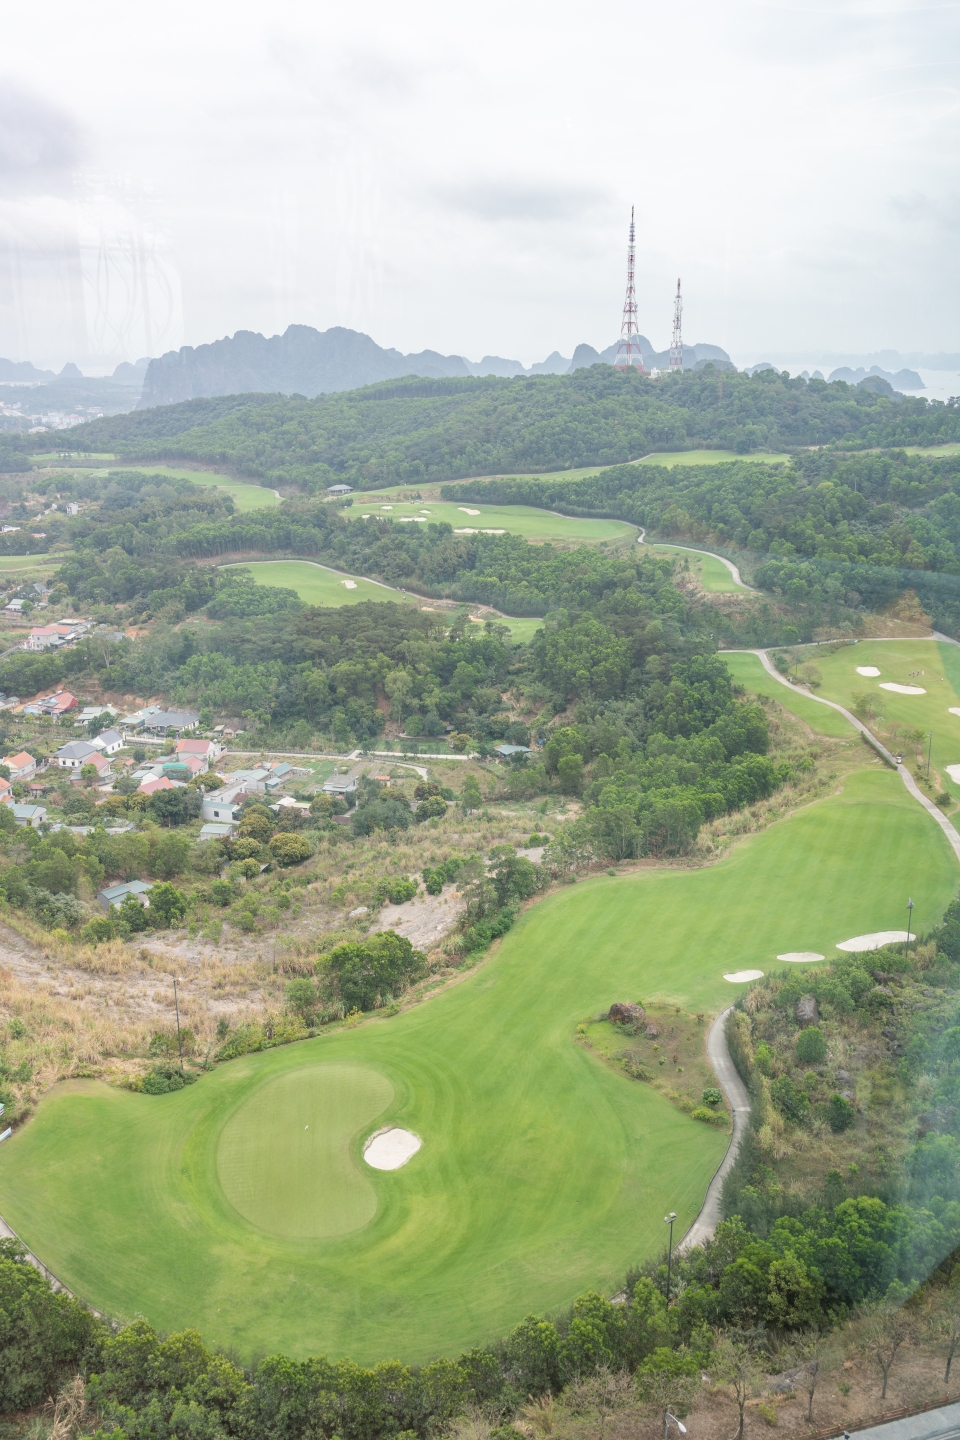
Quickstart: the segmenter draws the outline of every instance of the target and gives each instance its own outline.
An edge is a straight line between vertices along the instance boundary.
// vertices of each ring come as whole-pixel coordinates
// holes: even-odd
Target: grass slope
[[[767,672],[757,655],[747,652],[722,652],[724,661],[736,681],[745,686],[752,693],[770,698],[805,722],[816,732],[834,737],[846,738],[855,736],[855,730],[842,715],[826,706],[817,703],[807,692],[786,687]]]
[[[399,523],[447,522],[457,529],[502,530],[534,542],[548,541],[572,544],[625,540],[636,534],[636,527],[620,521],[587,519],[557,515],[545,510],[525,506],[463,505],[443,501],[403,502],[396,500],[385,501],[378,497],[362,497],[341,512],[348,521],[379,515]]]
[[[715,449],[678,452],[658,452],[644,457],[640,463],[661,465],[671,467],[679,465],[698,465],[747,461],[770,464],[787,463],[790,457],[785,454],[770,452],[757,452],[742,454],[729,450]]]
[[[956,888],[956,866],[940,831],[892,773],[875,766],[855,773],[842,792],[748,839],[712,868],[643,871],[569,886],[528,910],[484,965],[436,998],[399,1015],[230,1063],[178,1094],[153,1099],[82,1080],[58,1087],[0,1154],[0,1213],[67,1284],[115,1317],[141,1313],[163,1328],[195,1324],[207,1339],[249,1357],[259,1348],[417,1361],[497,1336],[530,1311],[550,1311],[592,1286],[611,1293],[627,1265],[661,1248],[664,1212],[677,1210],[681,1229],[691,1223],[727,1138],[677,1111],[664,1097],[606,1067],[575,1040],[575,1025],[619,998],[647,998],[714,1014],[739,992],[722,974],[748,966],[768,971],[778,951],[812,949],[829,955],[835,943],[857,933],[899,926],[908,891],[921,932],[936,921]],[[325,1123],[336,1174],[313,1170],[319,1221],[352,1205],[362,1220],[361,1186],[347,1176],[345,1153],[378,1201],[367,1225],[332,1238],[284,1238],[303,1224],[310,1177],[299,1126]],[[287,1142],[251,1142],[250,1161],[265,1178],[244,1200],[269,1226],[252,1224],[229,1200],[220,1181],[238,1154],[238,1133],[272,1125]],[[385,1123],[400,1123],[423,1137],[423,1148],[402,1170],[386,1173],[361,1170],[363,1139]],[[325,1066],[353,1066],[365,1073],[363,1104],[346,1118],[322,1100]],[[376,1114],[380,1082],[389,1082],[394,1097]]]
[[[709,593],[750,593],[747,587],[737,582],[727,567],[719,557],[678,545],[663,545],[651,544],[647,548],[651,551],[663,554],[669,558],[676,558],[678,553],[686,557],[691,570],[704,590]]]
[[[258,509],[275,507],[281,503],[279,495],[274,489],[246,483],[205,470],[187,469],[168,466],[144,465],[137,464],[130,467],[140,472],[189,480],[193,484],[221,489],[231,497],[238,511],[245,512]]]

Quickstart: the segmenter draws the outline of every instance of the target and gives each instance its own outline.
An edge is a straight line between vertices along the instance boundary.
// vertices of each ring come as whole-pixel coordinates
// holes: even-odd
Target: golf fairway
[[[847,779],[844,790],[742,841],[716,866],[642,871],[570,885],[530,908],[489,958],[459,983],[405,1013],[228,1063],[181,1092],[153,1098],[82,1080],[60,1085],[41,1102],[35,1118],[0,1149],[0,1213],[65,1283],[116,1319],[143,1315],[162,1330],[189,1326],[248,1360],[259,1350],[417,1362],[495,1339],[531,1312],[550,1312],[591,1287],[612,1294],[629,1266],[661,1249],[665,1212],[678,1212],[680,1234],[693,1219],[729,1137],[678,1112],[661,1094],[607,1067],[576,1042],[576,1024],[620,999],[669,1001],[709,1017],[743,992],[723,972],[775,966],[777,953],[806,949],[834,956],[836,943],[857,934],[902,927],[908,893],[920,934],[936,923],[956,890],[956,864],[941,831],[891,771],[870,763]],[[381,1173],[363,1165],[363,1142],[391,1123],[415,1132],[423,1146],[403,1168]],[[353,1072],[349,1105],[332,1102],[346,1067]],[[315,1142],[300,1125],[329,1127]]]

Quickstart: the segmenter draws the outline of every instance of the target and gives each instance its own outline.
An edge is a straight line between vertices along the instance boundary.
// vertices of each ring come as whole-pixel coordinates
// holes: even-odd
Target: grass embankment
[[[708,593],[719,593],[750,594],[749,588],[735,580],[729,568],[719,557],[679,545],[651,544],[647,547],[651,552],[662,554],[670,558],[682,557],[686,560],[690,572],[702,589]]]
[[[550,1311],[591,1286],[611,1291],[627,1265],[660,1249],[664,1211],[675,1209],[684,1227],[693,1219],[726,1141],[723,1134],[682,1114],[663,1096],[618,1074],[575,1042],[576,1025],[619,999],[637,999],[713,1014],[741,991],[722,977],[741,968],[769,969],[777,953],[805,948],[827,954],[850,935],[899,926],[907,890],[915,898],[914,925],[922,931],[936,921],[956,888],[955,866],[943,835],[892,774],[874,767],[849,776],[843,791],[749,838],[711,868],[639,871],[564,888],[528,911],[481,968],[432,1000],[399,1015],[230,1063],[182,1092],[154,1099],[84,1081],[58,1087],[0,1155],[0,1213],[71,1287],[114,1316],[144,1315],[163,1328],[195,1324],[209,1340],[250,1355],[258,1346],[301,1354],[324,1351],[370,1361],[391,1353],[412,1361],[457,1350],[502,1332],[531,1310]],[[264,1088],[276,1082],[307,1084],[331,1061],[389,1081],[394,1098],[326,1146],[326,1172]],[[249,1223],[229,1202],[217,1174],[235,1134],[284,1124],[288,1139],[260,1165],[272,1196],[270,1228]],[[337,1237],[293,1240],[277,1231],[310,1208],[342,1207],[359,1174],[377,1198],[376,1214],[361,1228]],[[368,1133],[391,1122],[420,1134],[424,1148],[405,1168],[393,1173],[365,1172],[360,1151]],[[309,1126],[333,1123],[319,1101]]]

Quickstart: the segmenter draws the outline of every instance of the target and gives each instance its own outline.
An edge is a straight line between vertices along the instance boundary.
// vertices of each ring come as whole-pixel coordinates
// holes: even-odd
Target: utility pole
[[[904,948],[904,959],[906,959],[908,947],[910,942],[911,934],[912,911],[914,907],[914,903],[911,898],[908,898],[907,906],[908,916],[908,923],[907,936]]]
[[[673,1226],[677,1216],[675,1212],[670,1212],[664,1219],[664,1223],[669,1226],[668,1259],[666,1289],[666,1299],[668,1308],[670,1303],[671,1274],[672,1260],[672,1246]]]
[[[637,306],[635,290],[635,236],[634,207],[631,207],[631,218],[629,234],[627,272],[627,284],[622,319],[621,334],[614,365],[615,369],[624,371],[633,369],[644,375],[648,373],[643,363],[639,342],[639,334],[637,320]]]
[[[175,1003],[177,1030],[178,1046],[180,1069],[183,1070],[183,1061],[181,1031],[179,1012],[177,984],[178,986],[178,977],[174,976],[173,980],[175,996]]]

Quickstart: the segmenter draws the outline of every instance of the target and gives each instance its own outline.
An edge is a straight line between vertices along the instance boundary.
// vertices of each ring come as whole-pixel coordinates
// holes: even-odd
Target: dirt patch
[[[463,902],[455,886],[448,886],[440,896],[422,896],[401,905],[384,904],[370,932],[375,933],[389,929],[409,940],[415,948],[429,952],[453,929],[463,911]]]

